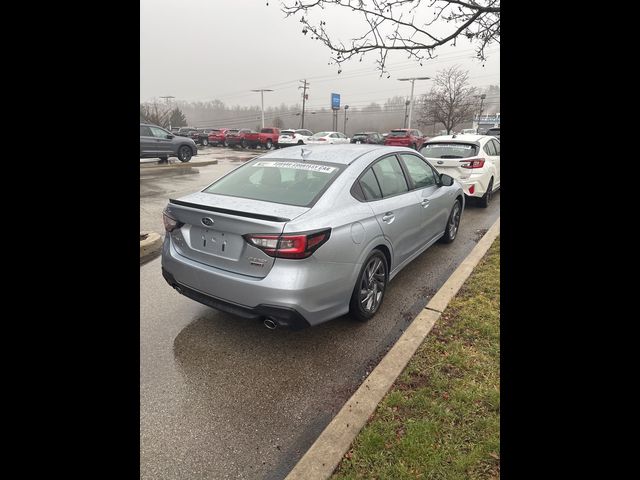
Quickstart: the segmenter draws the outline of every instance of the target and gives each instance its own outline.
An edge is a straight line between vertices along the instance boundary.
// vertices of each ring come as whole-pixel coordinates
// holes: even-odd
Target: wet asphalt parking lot
[[[140,267],[140,479],[283,479],[366,376],[500,215],[500,194],[496,193],[488,210],[468,205],[463,215],[457,239],[450,245],[435,244],[401,271],[389,285],[382,307],[374,319],[364,324],[342,317],[316,327],[294,332],[284,329],[268,330],[260,323],[213,310],[178,294],[162,278],[159,257]],[[157,169],[154,163],[140,162],[140,229],[163,233],[161,213],[169,198],[176,198],[204,187],[226,172],[263,151],[236,151],[209,146],[188,164]],[[218,159],[218,165],[198,166],[198,162]]]

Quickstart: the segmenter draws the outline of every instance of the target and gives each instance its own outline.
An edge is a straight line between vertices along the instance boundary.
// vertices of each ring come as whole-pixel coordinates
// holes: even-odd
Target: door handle
[[[387,223],[391,223],[394,220],[395,216],[393,213],[394,212],[387,212],[382,218],[383,222]]]
[[[423,199],[420,203],[420,205],[424,208],[428,207],[429,203],[429,199]]]

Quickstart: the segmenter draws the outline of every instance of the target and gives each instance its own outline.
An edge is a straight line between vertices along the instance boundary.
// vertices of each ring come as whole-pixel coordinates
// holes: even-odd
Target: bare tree
[[[461,69],[456,65],[439,71],[434,80],[432,90],[424,97],[419,123],[425,125],[435,123],[442,123],[448,134],[458,125],[468,122],[473,115],[476,103],[474,96],[476,92],[475,88],[468,85],[469,72]]]
[[[169,114],[170,112],[165,109],[160,108],[156,102],[152,103],[140,104],[140,113],[141,119],[144,118],[146,122],[166,128],[168,127],[169,121]]]
[[[282,2],[282,11],[288,16],[299,16],[303,26],[302,33],[322,42],[334,53],[330,60],[338,66],[338,74],[342,63],[354,57],[362,58],[364,54],[375,51],[380,55],[376,62],[381,74],[386,73],[385,65],[389,51],[405,51],[418,62],[434,58],[435,48],[448,44],[455,44],[459,38],[466,38],[476,46],[476,57],[483,62],[486,58],[485,49],[491,44],[500,42],[500,0],[291,0]],[[337,8],[357,14],[362,28],[357,35],[346,42],[335,37],[324,20],[312,20],[309,16],[328,7]],[[445,34],[437,34],[443,27],[447,30]],[[354,18],[354,30],[359,27]]]

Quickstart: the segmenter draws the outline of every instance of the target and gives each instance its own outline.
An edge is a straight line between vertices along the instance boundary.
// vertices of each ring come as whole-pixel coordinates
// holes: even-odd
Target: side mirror
[[[442,186],[449,186],[453,185],[454,181],[453,177],[450,176],[446,174],[440,174],[440,181]]]
[[[173,139],[174,137],[175,136],[171,134],[167,134],[166,137],[168,139]]]

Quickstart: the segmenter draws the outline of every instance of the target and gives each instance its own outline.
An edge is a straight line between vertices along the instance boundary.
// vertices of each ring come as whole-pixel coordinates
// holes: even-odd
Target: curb
[[[359,432],[366,423],[388,391],[433,327],[443,311],[461,287],[500,233],[500,216],[492,226],[419,314],[414,319],[410,325],[376,367],[345,404],[287,476],[284,480],[324,480],[330,477]]]
[[[147,235],[147,237],[140,240],[140,258],[146,257],[160,251],[162,247],[163,239],[160,235],[154,232],[140,232],[140,236]]]

